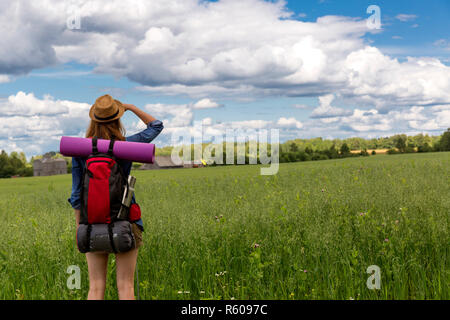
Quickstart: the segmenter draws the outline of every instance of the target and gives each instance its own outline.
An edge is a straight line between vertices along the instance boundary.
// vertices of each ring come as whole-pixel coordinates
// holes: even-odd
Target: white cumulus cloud
[[[331,106],[331,104],[334,99],[335,98],[333,94],[323,96],[319,97],[319,102],[320,102],[319,106],[315,109],[313,111],[311,114],[311,118],[334,118],[334,117],[350,115],[352,114],[352,110],[346,110],[344,109]]]
[[[10,77],[9,76],[4,74],[0,74],[0,83],[6,83],[11,81]]]
[[[401,62],[381,53],[376,47],[368,46],[364,36],[369,32],[376,32],[367,28],[365,20],[351,17],[325,16],[310,22],[301,21],[288,9],[285,1],[239,0],[225,0],[214,2],[191,0],[167,0],[139,1],[133,0],[91,1],[75,0],[67,2],[53,0],[33,1],[18,0],[2,2],[0,6],[0,27],[6,31],[0,40],[0,75],[22,74],[37,68],[71,61],[94,65],[97,72],[126,77],[141,84],[140,89],[163,94],[185,93],[206,99],[211,94],[248,98],[254,96],[323,96],[329,94],[344,95],[362,106],[385,108],[442,103],[450,103],[450,69],[437,59],[416,58]],[[80,16],[81,30],[71,30],[66,27],[66,20],[75,13]],[[396,19],[410,21],[418,17],[412,14],[399,14]]]
[[[28,156],[50,150],[57,150],[58,146],[57,143],[62,135],[68,135],[83,136],[90,119],[88,115],[90,104],[64,100],[59,100],[55,99],[49,95],[46,95],[42,98],[35,97],[33,93],[27,93],[19,91],[18,93],[0,101],[0,122],[3,124],[0,127],[0,143],[5,150],[13,150],[20,148],[24,150]]]
[[[303,127],[303,124],[299,121],[292,117],[288,118],[282,117],[277,121],[277,125],[281,127],[288,128],[295,128],[299,129]]]
[[[222,105],[210,99],[206,98],[202,99],[193,104],[192,108],[195,109],[208,109],[221,107]]]

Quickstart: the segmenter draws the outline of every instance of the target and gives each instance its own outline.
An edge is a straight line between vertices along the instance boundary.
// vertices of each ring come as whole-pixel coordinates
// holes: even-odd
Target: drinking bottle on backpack
[[[130,175],[129,174],[128,181],[128,187],[126,187],[123,194],[122,205],[118,214],[118,218],[121,219],[127,219],[127,214],[129,210],[132,199],[134,192],[134,187],[136,182],[136,178]]]

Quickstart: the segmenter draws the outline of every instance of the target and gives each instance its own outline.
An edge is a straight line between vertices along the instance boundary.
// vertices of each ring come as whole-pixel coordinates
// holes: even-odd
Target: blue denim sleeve
[[[147,128],[140,132],[126,138],[126,141],[134,142],[149,143],[153,140],[160,134],[164,127],[162,122],[159,120],[155,120],[147,124]]]
[[[126,141],[134,142],[149,143],[152,141],[160,134],[164,127],[162,122],[159,120],[155,120],[147,124],[147,128],[140,132],[131,136],[126,138]],[[135,223],[141,228],[142,232],[144,230],[143,225],[142,219],[140,219]],[[136,203],[135,195],[133,193],[132,202],[132,203]]]
[[[72,189],[71,196],[68,200],[68,201],[74,209],[80,209],[81,205],[80,199],[81,185],[82,176],[83,168],[83,164],[81,159],[77,157],[72,157]]]

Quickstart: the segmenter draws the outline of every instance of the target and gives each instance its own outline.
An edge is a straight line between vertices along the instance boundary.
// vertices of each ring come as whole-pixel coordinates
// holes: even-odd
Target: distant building
[[[151,164],[147,163],[142,165],[139,169],[142,170],[147,170],[164,169],[183,168],[183,164],[178,165],[174,163],[172,161],[170,156],[157,156],[159,157],[155,157],[155,161]]]
[[[66,160],[60,158],[58,159],[52,159],[50,155],[44,155],[43,159],[38,159],[34,160],[33,165],[34,176],[48,176],[62,174],[67,174],[67,165]]]
[[[186,161],[183,163],[183,167],[186,168],[195,168],[204,167],[204,165],[202,161],[200,160],[195,160],[191,161]]]

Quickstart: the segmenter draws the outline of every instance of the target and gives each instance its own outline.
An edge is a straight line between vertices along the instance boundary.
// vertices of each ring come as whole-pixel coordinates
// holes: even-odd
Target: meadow
[[[281,164],[276,176],[259,176],[260,165],[232,166],[132,172],[137,177],[136,198],[142,209],[145,227],[144,245],[140,250],[138,262],[141,299],[413,299],[450,299],[450,239],[449,224],[450,202],[450,152],[388,156],[384,155],[323,161]],[[88,291],[88,278],[85,257],[77,251],[75,241],[76,226],[72,209],[67,201],[71,188],[71,174],[58,176],[0,179],[0,217],[1,221],[0,246],[0,299],[85,299]],[[70,264],[81,267],[81,290],[68,290],[66,282],[69,275],[65,272]],[[381,290],[369,290],[365,284],[369,275],[366,271],[371,264],[381,268]],[[109,261],[107,299],[116,299],[114,256]]]

